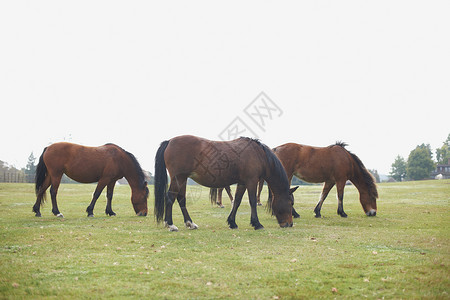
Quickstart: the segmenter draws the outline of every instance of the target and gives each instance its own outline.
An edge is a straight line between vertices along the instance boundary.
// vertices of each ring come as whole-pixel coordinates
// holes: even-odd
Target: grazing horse
[[[293,226],[292,217],[292,206],[293,202],[288,179],[281,163],[272,151],[265,145],[256,140],[242,137],[231,141],[212,141],[189,135],[175,137],[170,140],[162,142],[155,157],[155,207],[154,212],[157,222],[164,220],[166,226],[171,232],[179,229],[173,224],[172,213],[172,208],[176,198],[181,209],[186,227],[193,229],[199,228],[191,219],[186,208],[186,183],[188,177],[200,184],[211,188],[221,188],[236,183],[238,184],[232,210],[227,220],[230,228],[238,228],[235,221],[236,213],[246,189],[248,190],[249,200],[251,208],[251,225],[256,229],[263,228],[257,216],[256,201],[256,193],[258,181],[262,178],[267,181],[274,194],[271,209],[281,227],[289,227]],[[170,185],[167,190],[168,183],[167,170],[170,177]]]
[[[348,217],[343,208],[343,201],[344,189],[347,179],[351,181],[359,191],[361,204],[363,209],[367,216],[375,216],[377,211],[377,206],[376,202],[378,195],[376,184],[374,179],[357,156],[345,149],[346,144],[338,141],[336,144],[326,147],[315,147],[292,143],[288,143],[277,147],[273,149],[275,153],[282,163],[286,171],[290,183],[294,175],[307,182],[316,183],[324,182],[323,190],[318,203],[314,209],[315,217],[320,218],[322,205],[332,187],[336,185],[337,189],[338,207],[337,214],[343,217]],[[297,214],[294,208],[292,214]]]
[[[39,160],[36,172],[35,184],[35,188],[37,199],[33,207],[33,211],[37,217],[41,217],[40,207],[45,199],[46,191],[50,185],[50,192],[52,203],[52,210],[53,214],[59,217],[63,217],[58,208],[56,198],[62,175],[65,174],[70,178],[81,183],[89,183],[98,182],[91,202],[86,211],[89,217],[93,217],[93,210],[96,202],[106,185],[107,187],[107,199],[106,214],[110,216],[115,215],[111,206],[114,188],[117,180],[123,177],[127,179],[132,191],[131,201],[137,215],[143,216],[147,216],[147,205],[148,191],[147,184],[144,173],[134,155],[113,144],[108,144],[98,147],[87,147],[70,143],[62,142],[53,144],[45,148]]]

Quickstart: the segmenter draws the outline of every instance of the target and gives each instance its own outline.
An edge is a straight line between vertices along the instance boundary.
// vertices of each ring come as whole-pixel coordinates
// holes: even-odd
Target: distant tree
[[[398,155],[395,160],[394,162],[391,166],[390,176],[397,181],[401,181],[406,178],[406,173],[407,165],[405,159],[399,155]]]
[[[443,144],[441,148],[436,149],[436,155],[437,163],[440,164],[447,164],[449,159],[450,159],[450,134],[449,134],[446,140]]]
[[[414,180],[419,180],[429,178],[431,171],[433,171],[435,167],[435,164],[432,159],[432,155],[431,148],[429,144],[427,145],[423,144],[418,146],[410,152],[407,163],[407,178]]]
[[[373,175],[377,183],[381,182],[380,181],[380,177],[377,170],[374,169],[372,170],[369,169],[368,171]]]
[[[36,166],[35,164],[36,158],[33,153],[32,151],[29,157],[28,156],[28,161],[25,169],[23,170],[25,174],[27,183],[28,182],[34,182],[34,178],[36,170]]]

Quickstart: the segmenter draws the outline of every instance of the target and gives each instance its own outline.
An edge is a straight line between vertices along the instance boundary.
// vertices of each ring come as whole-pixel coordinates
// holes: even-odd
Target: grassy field
[[[59,207],[65,218],[56,218],[51,213],[51,205],[48,201],[41,211],[43,218],[36,218],[31,210],[35,200],[32,184],[0,184],[0,298],[97,298],[101,297],[128,298],[148,297],[169,298],[231,298],[280,299],[303,298],[367,298],[371,299],[450,298],[450,216],[450,180],[379,184],[378,215],[373,218],[366,217],[359,203],[357,191],[353,186],[346,186],[344,207],[349,217],[344,219],[336,215],[337,205],[334,188],[323,206],[321,219],[314,218],[313,210],[321,190],[321,186],[303,186],[295,193],[297,210],[301,215],[292,228],[281,229],[263,207],[258,209],[260,220],[266,229],[255,232],[250,225],[250,210],[245,198],[237,214],[238,230],[228,230],[226,220],[230,207],[229,200],[224,201],[226,209],[210,206],[207,188],[190,185],[188,193],[188,209],[194,222],[200,227],[194,231],[184,228],[178,204],[174,205],[174,224],[180,228],[180,232],[171,232],[154,222],[152,189],[149,206],[151,214],[148,218],[134,216],[130,198],[130,189],[126,186],[117,186],[112,206],[118,216],[108,218],[103,214],[107,200],[103,194],[94,210],[95,218],[87,218],[85,213],[95,186],[62,184],[59,194]]]

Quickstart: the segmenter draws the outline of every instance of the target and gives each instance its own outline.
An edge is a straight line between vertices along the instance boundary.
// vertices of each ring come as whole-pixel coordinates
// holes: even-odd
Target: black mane
[[[374,178],[366,168],[358,156],[357,156],[345,148],[349,144],[345,144],[347,143],[340,141],[338,141],[333,145],[330,146],[339,146],[345,149],[351,156],[356,163],[358,167],[361,171],[363,178],[363,180],[367,188],[369,193],[372,198],[378,198],[378,194],[375,181]]]
[[[343,148],[346,148],[344,147],[348,146],[348,144],[342,141],[335,141],[337,142],[333,145],[331,146],[339,146]]]
[[[241,139],[245,139],[247,140],[255,143],[263,149],[266,158],[269,166],[273,172],[275,174],[271,175],[277,178],[278,178],[281,183],[285,182],[288,186],[289,185],[288,176],[287,178],[286,172],[281,162],[275,154],[268,146],[261,142],[257,139],[255,139],[247,137],[241,137]],[[269,196],[269,198],[267,204],[267,208],[269,212],[272,212],[272,197]],[[269,188],[269,192],[270,194],[270,190]]]
[[[140,165],[135,156],[131,153],[125,150],[121,147],[117,145],[112,143],[109,143],[105,145],[111,145],[116,147],[123,151],[123,152],[127,154],[127,155],[131,160],[134,166],[137,173],[139,182],[142,187],[145,187],[146,177]]]

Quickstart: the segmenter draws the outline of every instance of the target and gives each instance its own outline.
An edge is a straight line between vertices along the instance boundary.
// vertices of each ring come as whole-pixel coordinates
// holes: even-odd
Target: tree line
[[[450,158],[450,133],[446,140],[440,148],[436,149],[436,161],[433,160],[433,156],[431,148],[429,144],[423,144],[416,146],[416,148],[411,151],[407,159],[403,158],[399,154],[391,166],[390,176],[397,181],[410,180],[418,180],[429,179],[432,171],[435,170],[437,164],[447,164]]]

